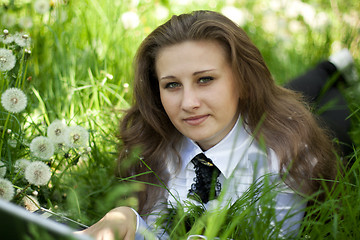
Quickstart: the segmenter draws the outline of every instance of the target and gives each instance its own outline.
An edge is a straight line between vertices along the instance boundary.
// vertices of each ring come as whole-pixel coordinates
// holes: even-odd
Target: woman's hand
[[[137,221],[137,216],[131,208],[127,207],[118,207],[108,212],[103,218],[93,225],[86,229],[82,231],[75,233],[79,234],[83,233],[93,237],[94,239],[99,240],[113,240],[117,239],[124,240],[132,240],[135,238],[135,234]]]

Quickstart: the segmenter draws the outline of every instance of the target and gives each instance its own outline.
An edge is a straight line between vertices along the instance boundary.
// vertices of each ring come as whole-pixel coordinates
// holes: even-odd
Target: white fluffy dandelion
[[[1,198],[8,201],[12,200],[13,196],[14,198],[14,192],[15,194],[14,188],[12,184],[9,180],[2,178],[0,178],[0,198]]]
[[[26,167],[32,162],[26,159],[22,158],[17,160],[16,161],[14,165],[16,173],[17,172],[24,173],[24,172],[26,168]]]
[[[66,135],[65,142],[68,146],[76,148],[83,147],[87,147],[88,145],[89,138],[89,134],[87,130],[84,128],[80,126],[71,126],[73,127],[68,127],[66,131]]]
[[[18,23],[22,28],[27,29],[32,28],[33,26],[33,19],[31,17],[27,16],[25,17],[20,18]]]
[[[22,111],[26,108],[27,104],[27,98],[25,94],[21,89],[15,88],[9,88],[2,94],[1,99],[1,103],[5,110],[6,110],[13,113],[18,113]]]
[[[8,71],[14,68],[16,61],[16,59],[14,55],[11,50],[6,49],[2,48],[0,48],[0,71]]]
[[[16,148],[17,146],[17,141],[14,139],[8,139],[8,145],[12,148]]]
[[[5,35],[5,33],[2,35],[0,37],[1,42],[3,42],[5,44],[11,44],[14,40],[14,36],[10,34],[7,32]]]
[[[48,137],[40,136],[35,138],[34,138],[30,144],[30,150],[34,155],[35,156],[43,160],[47,160],[53,156],[55,149],[54,145]]]
[[[1,160],[0,162],[0,178],[4,178],[6,173],[6,167],[5,162],[4,164]]]
[[[326,28],[326,27],[330,25],[330,19],[328,15],[324,12],[320,12],[316,14],[312,20],[313,21],[309,21],[308,23],[313,29],[318,30],[322,30]]]
[[[30,48],[31,40],[31,39],[28,34],[22,33],[16,33],[14,36],[14,40],[17,45],[21,47]]]
[[[3,25],[9,28],[13,27],[16,23],[17,19],[15,15],[13,14],[9,14],[3,13],[1,19],[2,25]]]
[[[138,14],[132,11],[127,11],[129,12],[124,12],[121,17],[121,20],[125,29],[133,29],[137,27],[140,23],[140,20]]]
[[[246,23],[246,18],[247,20],[246,13],[242,10],[233,6],[226,6],[221,9],[222,14],[224,15],[240,26],[244,26]]]
[[[47,13],[50,9],[50,2],[47,0],[37,0],[34,4],[34,9],[37,13],[42,14],[43,14]]]
[[[63,121],[56,119],[48,126],[47,131],[47,135],[50,140],[54,143],[56,144],[63,143],[65,142],[66,130],[67,126]]]
[[[51,177],[51,172],[50,167],[43,162],[39,161],[34,161],[27,166],[25,170],[25,178],[30,184],[37,185],[41,185],[39,186],[45,185],[48,183]]]
[[[33,212],[39,209],[40,207],[40,205],[36,196],[27,195],[23,197],[22,202],[23,206],[29,211]]]
[[[156,17],[158,20],[162,20],[166,19],[169,15],[169,9],[166,7],[162,5],[157,5],[155,9],[155,13]]]

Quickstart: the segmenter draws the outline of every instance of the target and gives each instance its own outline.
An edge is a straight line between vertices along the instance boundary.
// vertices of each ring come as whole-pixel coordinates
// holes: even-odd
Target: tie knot
[[[206,154],[201,153],[197,155],[192,159],[193,164],[198,165],[199,163],[209,167],[215,166],[214,165],[211,159],[208,158],[204,155]]]

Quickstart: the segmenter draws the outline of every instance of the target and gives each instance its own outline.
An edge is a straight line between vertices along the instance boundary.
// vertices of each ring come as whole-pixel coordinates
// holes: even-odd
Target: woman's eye
[[[207,83],[213,80],[214,80],[214,78],[209,76],[205,76],[207,77],[202,77],[198,80],[200,84],[201,83]]]
[[[175,88],[180,87],[180,83],[174,82],[170,82],[166,84],[165,87],[166,88],[170,88],[171,89]]]

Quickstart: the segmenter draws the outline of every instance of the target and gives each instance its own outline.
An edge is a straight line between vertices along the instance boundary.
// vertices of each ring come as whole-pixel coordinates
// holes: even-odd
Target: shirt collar
[[[230,177],[231,174],[235,168],[241,161],[243,159],[247,159],[247,150],[251,143],[253,138],[248,134],[243,125],[240,116],[236,123],[231,131],[217,144],[211,148],[204,152],[201,149],[196,143],[189,138],[185,137],[181,148],[180,153],[182,160],[182,170],[188,165],[192,158],[198,154],[203,152],[207,157],[211,159],[225,177],[226,178]]]

